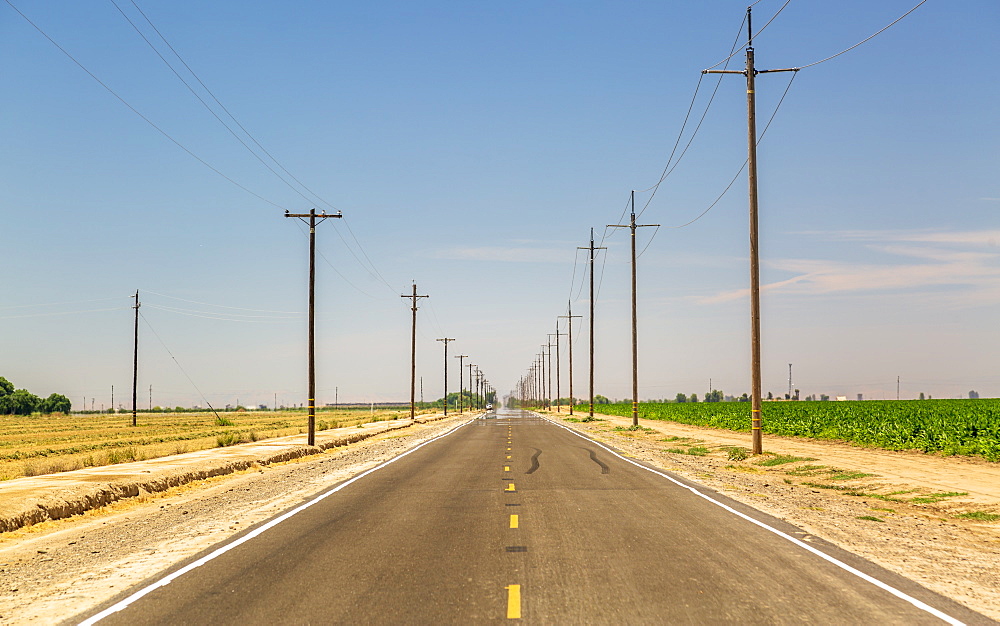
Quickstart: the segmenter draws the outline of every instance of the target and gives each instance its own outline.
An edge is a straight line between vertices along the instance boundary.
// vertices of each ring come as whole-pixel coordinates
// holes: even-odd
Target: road
[[[516,621],[543,624],[744,623],[993,623],[955,603],[775,519],[678,478],[650,470],[562,426],[529,413],[502,410],[495,418],[474,420],[338,487],[180,566],[164,578],[144,581],[104,607],[85,623],[118,624],[239,623],[478,624]]]

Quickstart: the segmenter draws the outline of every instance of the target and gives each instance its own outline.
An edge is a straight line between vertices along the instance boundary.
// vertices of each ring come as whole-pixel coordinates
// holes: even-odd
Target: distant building
[[[844,396],[836,396],[835,400],[838,401],[846,401],[848,397]]]

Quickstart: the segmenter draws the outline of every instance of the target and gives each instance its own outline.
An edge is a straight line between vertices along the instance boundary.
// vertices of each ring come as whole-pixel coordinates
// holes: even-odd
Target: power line
[[[175,145],[202,164],[229,182],[247,193],[264,202],[277,208],[285,209],[282,206],[256,193],[227,175],[200,157],[169,134],[140,112],[114,90],[99,78],[24,14],[9,0],[3,0],[17,13],[43,36],[89,76],[137,116]]]
[[[246,143],[205,101],[153,44],[125,12],[121,9],[116,0],[109,0],[143,40],[202,105],[238,142],[266,168],[294,192],[311,204],[313,200],[302,193],[277,172]],[[177,55],[176,51],[171,47],[172,52]],[[151,23],[147,17],[147,22]]]
[[[144,290],[144,294],[150,294],[166,298],[194,304],[219,308],[260,313],[272,313],[285,314],[302,315],[301,311],[262,310],[209,303],[193,300],[178,297],[160,293],[149,290]]]
[[[881,34],[893,26],[912,13],[928,0],[921,0],[919,3],[901,16],[883,28],[867,38],[848,48],[838,53],[818,61],[800,67],[800,69],[811,67],[830,60],[848,52],[866,43],[875,37]]]
[[[141,312],[139,316],[161,344],[173,361],[217,417],[219,417],[218,414],[205,395],[182,366],[159,335]]]
[[[764,26],[757,33],[755,37],[760,35],[788,5],[791,0],[787,0]],[[726,63],[739,53],[739,52],[731,50],[730,55],[721,61],[706,69],[713,69],[724,63]],[[744,15],[743,22],[741,23],[740,30],[742,33],[742,27],[746,22],[746,15]],[[754,2],[747,8],[751,8],[758,3]]]
[[[290,172],[249,132],[216,96],[179,54],[151,21],[134,0],[130,0],[133,5],[177,58],[219,106],[261,151],[266,155],[284,172],[305,190],[321,202],[336,211],[336,207],[313,191]]]

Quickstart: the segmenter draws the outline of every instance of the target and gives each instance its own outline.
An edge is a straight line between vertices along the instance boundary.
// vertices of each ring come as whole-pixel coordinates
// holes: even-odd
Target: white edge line
[[[547,421],[601,447],[615,456],[631,464],[667,479],[677,485],[741,518],[750,522],[814,554],[836,566],[878,587],[907,602],[917,608],[929,613],[954,626],[965,626],[963,622],[853,567],[827,554],[804,542],[739,511],[713,498],[665,473],[642,464],[621,455],[605,445],[570,428],[544,416],[539,416]]]
[[[79,623],[79,626],[91,626],[101,620],[128,607],[133,603],[157,589],[168,585],[178,578],[258,536],[284,521],[366,476],[384,467],[431,443],[449,435],[476,419],[472,418],[463,423],[396,456],[347,480],[335,487],[285,513],[234,541],[220,547],[201,558],[143,588],[108,608]]]

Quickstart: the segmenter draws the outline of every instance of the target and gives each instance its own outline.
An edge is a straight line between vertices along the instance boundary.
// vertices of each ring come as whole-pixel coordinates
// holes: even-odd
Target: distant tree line
[[[43,399],[24,389],[15,389],[13,384],[4,377],[0,377],[0,415],[29,415],[36,412],[49,414],[57,412],[64,413],[69,413],[71,409],[71,402],[66,396],[54,393]]]

